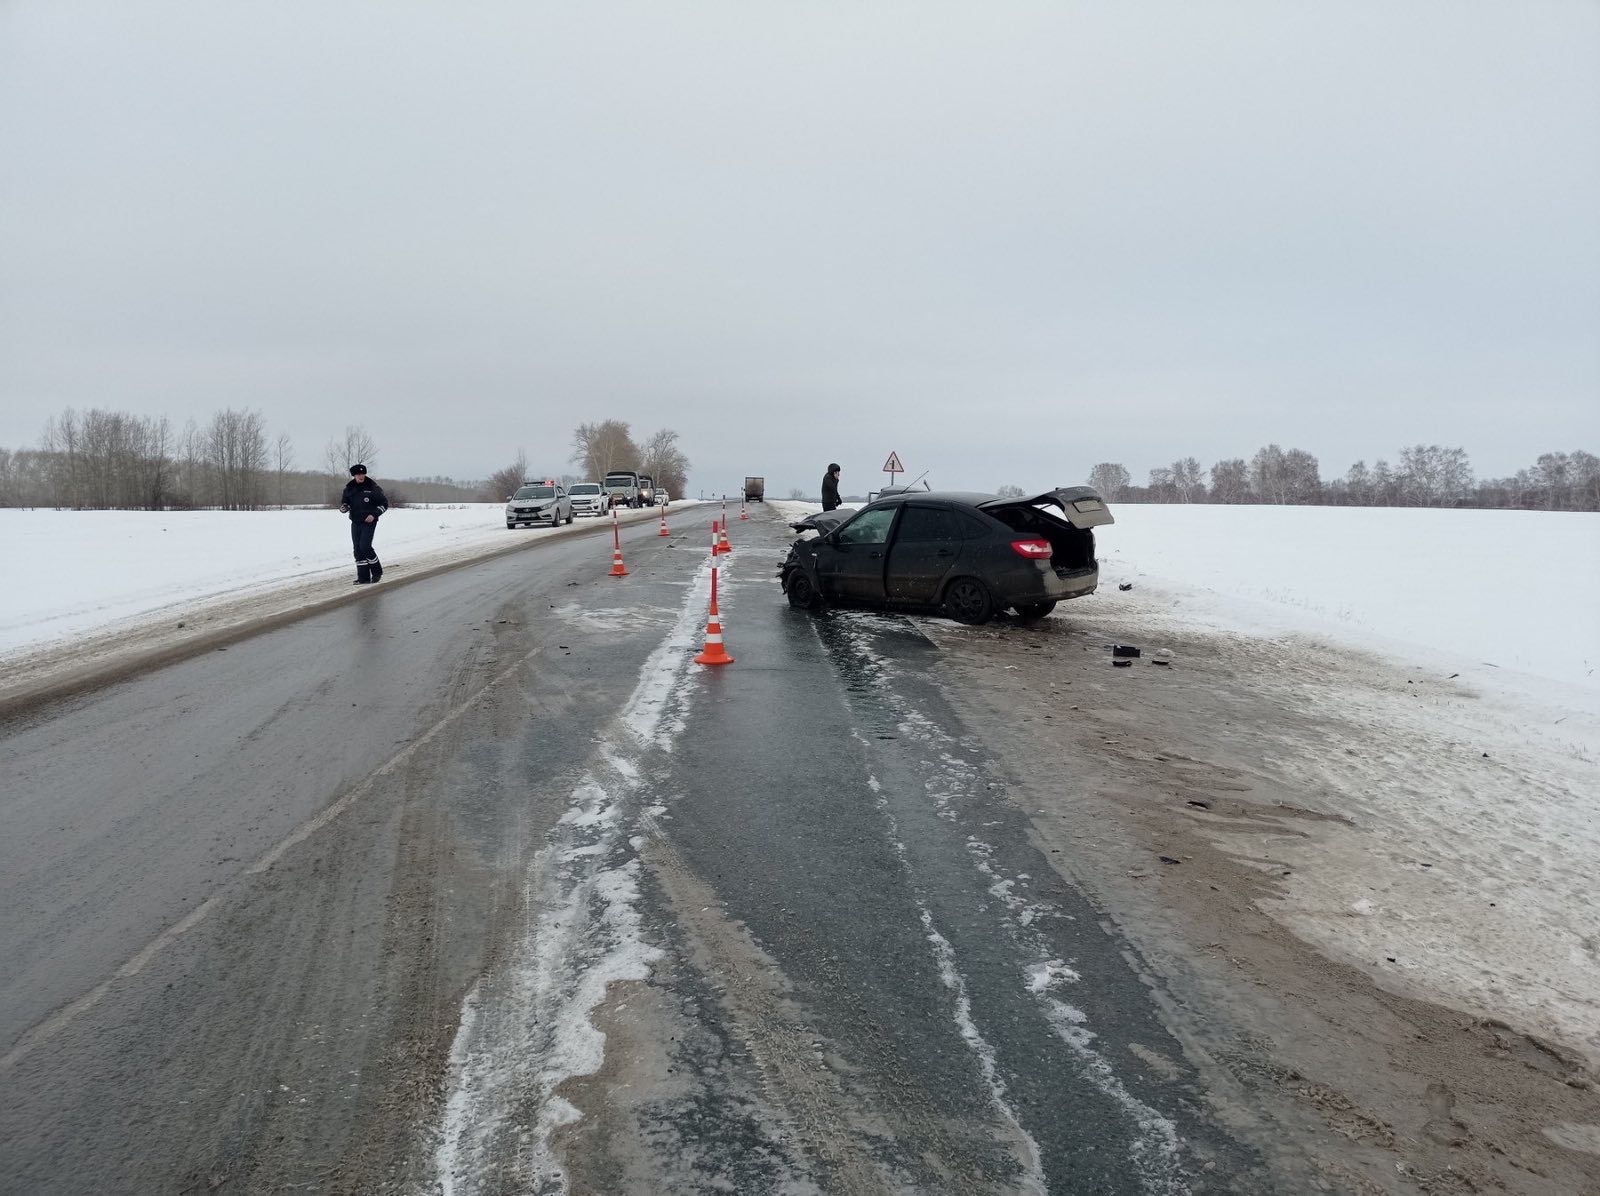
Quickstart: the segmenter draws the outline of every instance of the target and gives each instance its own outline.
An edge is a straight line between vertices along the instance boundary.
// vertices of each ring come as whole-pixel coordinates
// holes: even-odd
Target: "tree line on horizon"
[[[352,463],[362,461],[379,476],[392,507],[412,502],[499,502],[530,476],[525,456],[483,481],[463,481],[441,476],[398,479],[381,479],[379,444],[365,428],[351,425],[325,443],[319,463],[299,468],[289,436],[271,437],[260,411],[223,409],[203,423],[192,420],[177,429],[168,418],[97,409],[67,410],[49,419],[37,449],[0,449],[0,507],[155,510],[211,509],[256,510],[271,507],[336,505]],[[675,496],[686,492],[689,461],[677,445],[677,432],[663,428],[636,445],[627,422],[607,420],[579,425],[572,439],[572,460],[584,470],[583,475],[541,473],[567,482],[598,478],[611,469],[631,468],[649,474]]]
[[[1115,462],[1100,462],[1091,469],[1086,483],[1110,502],[1451,507],[1585,511],[1600,511],[1600,457],[1583,450],[1542,453],[1532,465],[1507,478],[1475,478],[1465,448],[1421,444],[1401,449],[1395,464],[1379,458],[1370,468],[1364,460],[1357,462],[1341,477],[1323,481],[1317,458],[1304,450],[1271,444],[1259,449],[1250,460],[1235,458],[1219,460],[1206,471],[1193,456],[1150,470],[1147,485],[1135,486],[1127,467]]]
[[[523,481],[532,477],[549,478],[568,486],[577,481],[601,481],[608,472],[627,470],[651,476],[656,487],[677,498],[686,494],[690,461],[678,445],[678,433],[670,429],[662,429],[648,436],[642,444],[635,442],[629,422],[612,419],[578,424],[572,436],[570,462],[578,467],[579,473],[553,472],[530,474],[526,456],[520,449],[516,460],[491,475],[484,488],[491,502],[506,497]]]
[[[289,436],[270,437],[260,411],[224,409],[202,424],[192,419],[179,429],[167,418],[96,409],[81,412],[70,409],[48,420],[37,449],[0,449],[0,507],[44,507],[80,509],[176,510],[191,509],[256,510],[270,507],[336,505],[352,463],[359,461],[374,466],[380,453],[375,439],[361,426],[348,426],[325,444],[319,466],[299,468]],[[478,497],[479,484],[435,477],[406,479],[384,485],[392,507],[411,501],[470,501]]]

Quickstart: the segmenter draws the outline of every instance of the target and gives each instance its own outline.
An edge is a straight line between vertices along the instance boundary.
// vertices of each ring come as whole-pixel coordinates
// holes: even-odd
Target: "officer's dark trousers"
[[[368,523],[363,520],[356,520],[351,523],[354,559],[357,564],[369,563],[374,557],[373,546],[374,534],[377,526],[376,521]]]

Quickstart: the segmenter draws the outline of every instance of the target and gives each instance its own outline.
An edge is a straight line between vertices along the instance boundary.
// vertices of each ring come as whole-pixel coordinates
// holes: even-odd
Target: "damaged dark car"
[[[858,604],[899,609],[937,610],[960,623],[983,624],[1007,608],[1028,620],[1046,617],[1059,602],[1093,593],[1099,581],[1093,528],[1115,522],[1100,495],[1088,487],[1066,487],[1019,499],[979,493],[909,491],[881,498],[858,510],[814,514],[790,526],[807,534],[793,544],[779,574],[790,605],[811,610],[830,603]]]

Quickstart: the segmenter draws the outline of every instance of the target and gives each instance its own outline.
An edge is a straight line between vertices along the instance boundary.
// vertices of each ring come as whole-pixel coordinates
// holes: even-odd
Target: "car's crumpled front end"
[[[817,574],[817,553],[813,545],[818,538],[837,528],[856,512],[852,509],[836,509],[828,512],[813,512],[799,519],[790,522],[789,526],[800,534],[792,544],[778,571],[780,584],[793,605],[804,607],[815,607],[821,604],[821,588]],[[805,585],[797,589],[791,583],[792,575],[797,573],[804,577]]]

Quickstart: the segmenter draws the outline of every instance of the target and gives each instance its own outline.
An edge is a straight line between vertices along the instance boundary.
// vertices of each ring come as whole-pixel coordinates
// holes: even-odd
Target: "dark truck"
[[[744,480],[743,497],[748,502],[764,502],[764,477],[747,476]]]

